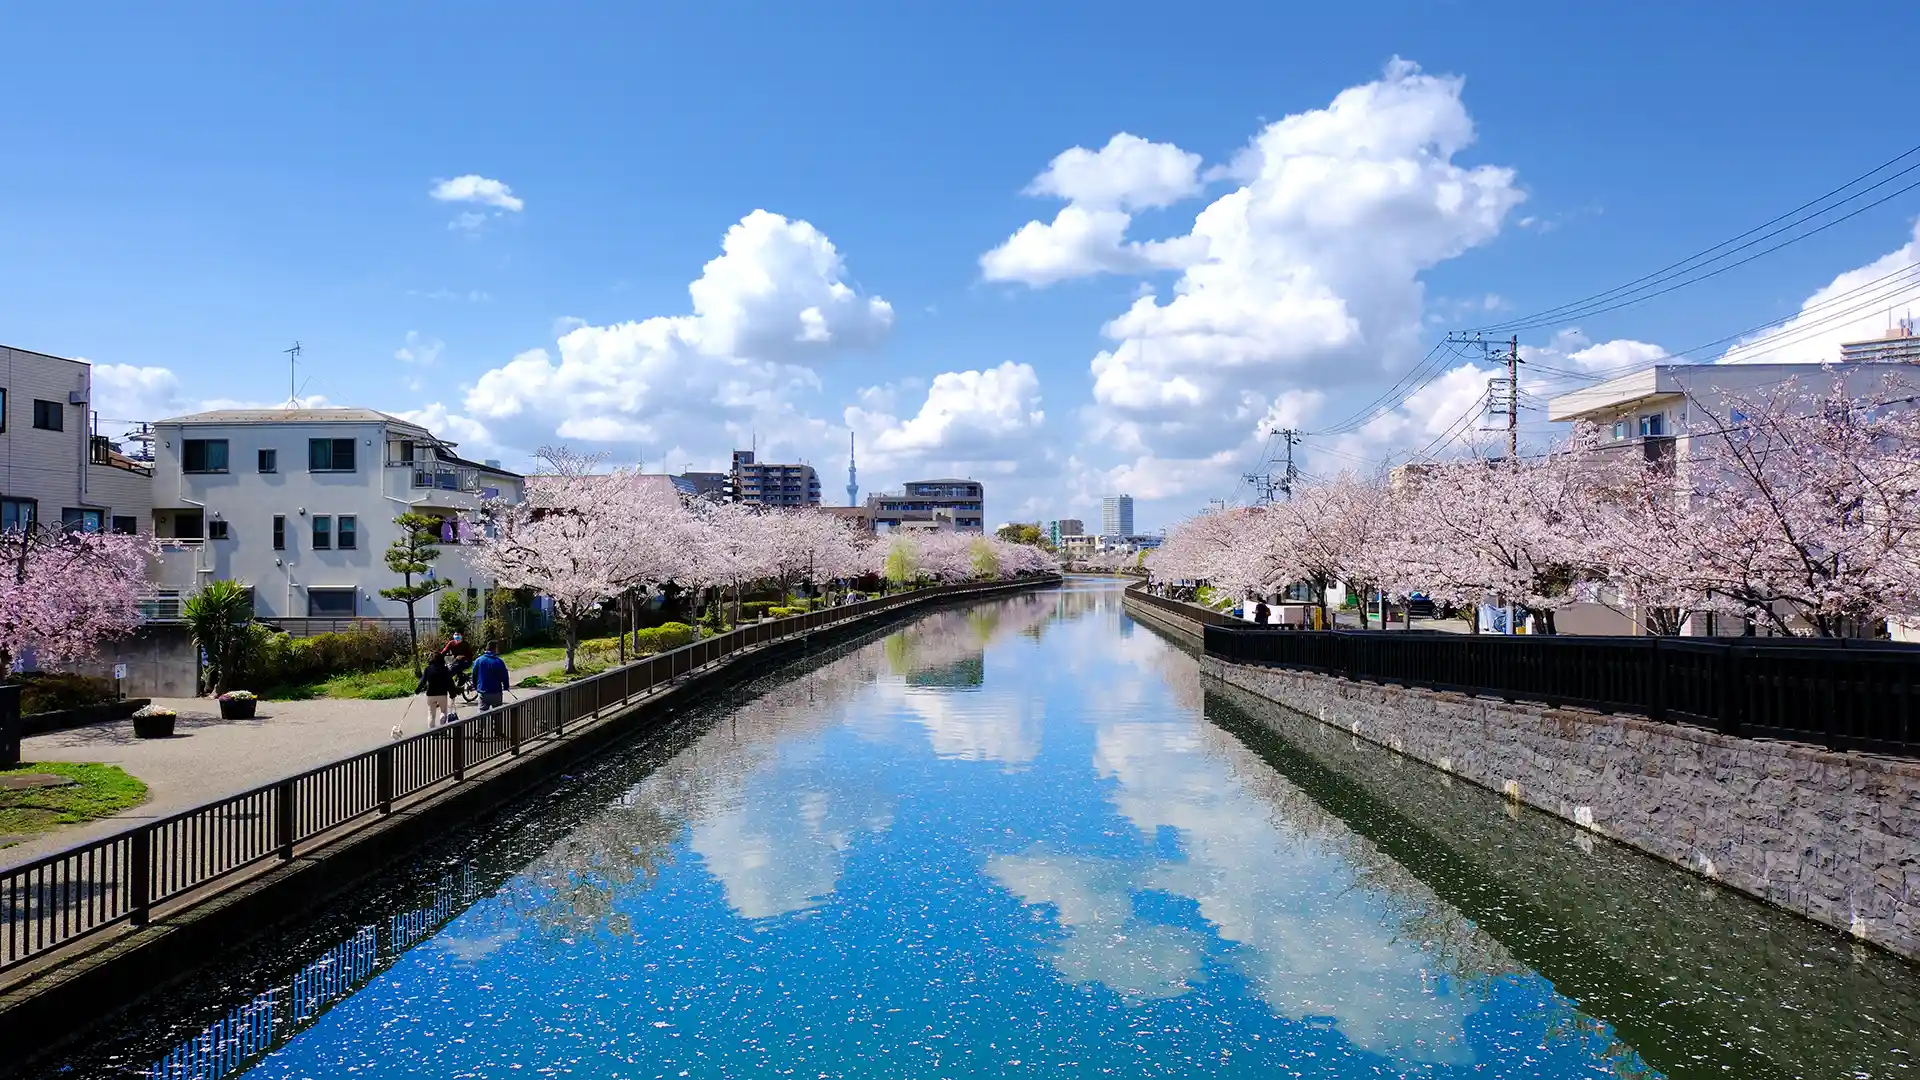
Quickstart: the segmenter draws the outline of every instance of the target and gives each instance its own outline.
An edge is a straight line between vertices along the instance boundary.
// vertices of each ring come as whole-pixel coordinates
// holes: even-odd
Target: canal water
[[[1064,588],[936,612],[713,699],[666,731],[464,837],[270,944],[238,955],[40,1075],[288,1078],[715,1077],[1919,1077],[1920,981],[1912,967],[1206,679],[1190,654],[1124,614],[1116,581],[1072,578]]]

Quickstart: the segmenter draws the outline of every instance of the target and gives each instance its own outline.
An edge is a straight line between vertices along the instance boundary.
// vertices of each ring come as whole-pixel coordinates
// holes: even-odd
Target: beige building
[[[91,407],[91,369],[88,363],[0,345],[0,528],[15,528],[34,521],[88,531],[151,532],[151,469],[97,431]]]

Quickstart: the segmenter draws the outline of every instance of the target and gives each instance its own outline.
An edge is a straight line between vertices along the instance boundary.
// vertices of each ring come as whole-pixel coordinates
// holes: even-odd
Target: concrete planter
[[[144,739],[167,738],[173,736],[177,717],[171,713],[162,715],[136,715],[132,718],[136,737]]]
[[[236,700],[220,699],[218,703],[221,717],[226,720],[250,719],[255,717],[258,699],[242,699]]]

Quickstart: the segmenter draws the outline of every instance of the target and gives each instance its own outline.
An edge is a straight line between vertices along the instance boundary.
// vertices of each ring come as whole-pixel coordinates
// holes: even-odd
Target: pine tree
[[[438,545],[442,518],[424,513],[405,513],[396,518],[395,522],[401,529],[401,535],[386,549],[387,568],[403,577],[403,585],[380,590],[382,597],[404,603],[407,613],[410,647],[415,676],[420,673],[415,605],[446,587],[450,583],[442,579],[423,577],[431,571],[432,563],[439,555]],[[423,575],[422,580],[415,582],[415,575]]]

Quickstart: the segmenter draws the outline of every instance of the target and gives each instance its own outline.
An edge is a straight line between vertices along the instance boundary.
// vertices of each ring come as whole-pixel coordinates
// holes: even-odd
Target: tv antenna
[[[288,409],[296,408],[298,404],[295,370],[298,357],[304,349],[301,342],[296,340],[290,347],[281,351],[289,356],[289,394]]]

